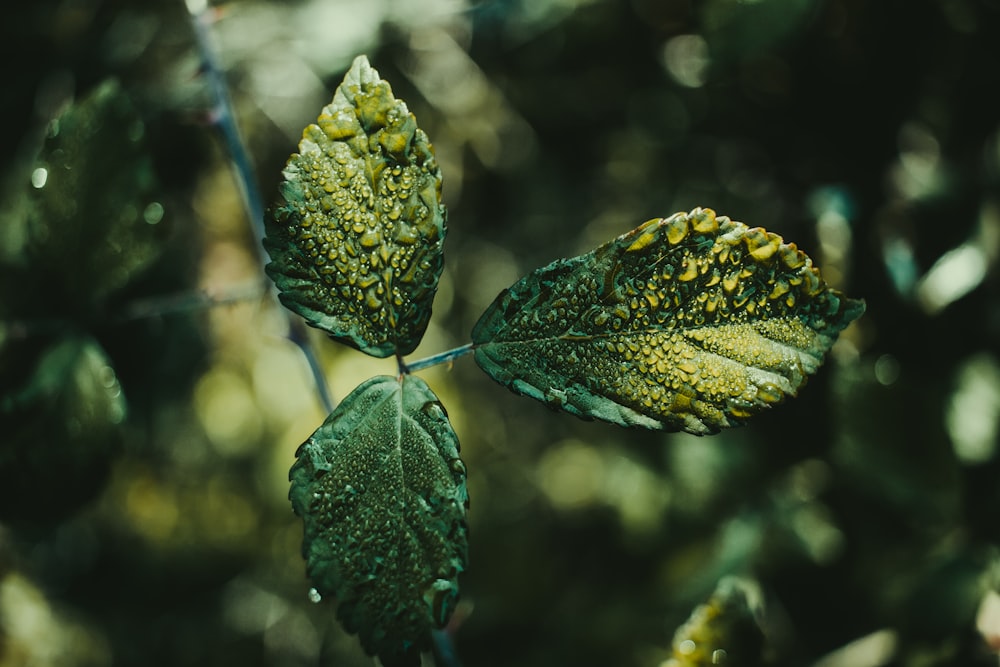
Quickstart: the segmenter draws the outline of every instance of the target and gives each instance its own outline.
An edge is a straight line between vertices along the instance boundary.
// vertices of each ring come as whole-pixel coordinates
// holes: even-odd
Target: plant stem
[[[204,290],[142,298],[129,303],[116,320],[122,322],[227,305],[263,298],[268,292],[268,287],[263,280],[245,284],[233,286],[218,294],[210,293]]]
[[[222,136],[236,173],[236,178],[255,240],[254,249],[262,266],[269,260],[262,243],[264,236],[264,210],[263,201],[246,147],[235,121],[232,103],[224,76],[211,44],[209,28],[215,17],[216,10],[200,0],[186,0],[202,62],[203,73],[208,82],[213,99],[211,114],[212,123]],[[283,309],[289,328],[289,339],[299,347],[306,359],[314,380],[318,398],[326,412],[332,412],[334,407],[321,366],[309,342],[306,329],[303,323]]]
[[[258,187],[249,156],[235,120],[232,101],[228,92],[228,87],[212,46],[209,30],[218,10],[205,6],[200,9],[193,9],[194,1],[187,4],[192,11],[192,19],[195,35],[202,60],[203,74],[208,82],[213,101],[210,117],[213,124],[221,134],[237,174],[237,179],[256,242],[256,253],[263,258],[265,254],[262,243],[264,235],[263,219],[264,213],[263,201]]]
[[[433,650],[436,664],[440,667],[462,667],[459,660],[452,641],[451,636],[446,630],[432,630]]]
[[[332,413],[335,406],[331,396],[320,364],[308,340],[306,327],[301,320],[288,317],[289,327],[289,339],[299,347],[305,358],[312,374],[318,398],[327,414]]]
[[[412,362],[405,364],[405,372],[412,372],[424,369],[438,364],[450,362],[467,354],[474,350],[474,344],[471,343],[443,352]]]

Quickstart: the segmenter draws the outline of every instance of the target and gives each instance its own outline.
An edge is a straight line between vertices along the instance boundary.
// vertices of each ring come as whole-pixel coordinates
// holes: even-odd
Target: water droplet
[[[163,219],[164,213],[164,206],[158,202],[152,202],[143,210],[143,218],[148,225],[156,225]]]
[[[44,167],[38,167],[32,172],[31,179],[32,186],[38,189],[43,188],[47,182],[48,172]]]

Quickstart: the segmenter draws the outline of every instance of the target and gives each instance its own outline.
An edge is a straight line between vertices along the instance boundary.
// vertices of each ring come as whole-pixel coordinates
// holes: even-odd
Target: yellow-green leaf
[[[576,415],[623,425],[705,434],[742,423],[750,416],[792,397],[819,366],[841,330],[864,311],[864,301],[850,299],[825,284],[808,256],[775,235],[716,214],[711,209],[699,209],[651,221],[587,254],[555,262],[533,272],[499,295],[474,328],[475,359],[481,368],[504,386]]]
[[[759,585],[754,581],[728,575],[721,580],[709,599],[694,610],[688,620],[676,630],[673,641],[671,657],[663,663],[664,667],[709,667],[713,665],[737,665],[749,667],[766,664],[765,655],[765,638],[761,628],[762,618],[765,612]]]
[[[298,153],[288,158],[281,192],[285,202],[268,213],[265,246],[272,259],[266,269],[277,285],[284,305],[333,337],[376,357],[408,354],[416,347],[426,328],[443,263],[442,247],[446,228],[446,209],[441,203],[441,175],[431,145],[404,102],[394,97],[388,82],[382,80],[363,55],[358,57],[316,122],[304,130]]]
[[[292,508],[304,521],[303,555],[316,590],[323,596],[336,596],[339,618],[349,632],[358,633],[365,651],[379,655],[384,665],[418,664],[420,650],[426,649],[431,630],[445,625],[458,599],[457,575],[466,568],[467,550],[465,467],[459,456],[459,443],[442,405],[422,379],[408,374],[399,379],[387,376],[373,377],[355,389],[299,449],[290,472]]]

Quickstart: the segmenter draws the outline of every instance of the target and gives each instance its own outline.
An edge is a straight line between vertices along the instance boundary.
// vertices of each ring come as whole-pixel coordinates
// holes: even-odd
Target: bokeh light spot
[[[957,458],[967,464],[983,463],[995,457],[1000,426],[1000,364],[990,355],[980,354],[969,358],[960,367],[957,373],[955,389],[948,402],[945,421]]]
[[[164,208],[162,204],[158,202],[152,202],[143,210],[143,218],[146,223],[150,225],[158,224],[163,219],[164,213]]]
[[[679,84],[691,88],[699,88],[705,84],[710,63],[708,44],[700,35],[688,34],[675,37],[667,41],[663,48],[661,61],[666,70]]]
[[[890,354],[883,354],[875,361],[874,370],[876,379],[882,386],[890,386],[898,380],[901,370],[900,364],[897,358]]]

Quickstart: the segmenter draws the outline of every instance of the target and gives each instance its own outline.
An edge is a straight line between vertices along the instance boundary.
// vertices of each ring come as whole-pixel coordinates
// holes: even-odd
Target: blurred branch
[[[227,84],[211,43],[209,29],[221,14],[218,8],[209,7],[204,0],[187,0],[187,6],[191,14],[195,35],[202,61],[202,72],[206,79],[213,99],[209,117],[212,125],[220,132],[237,174],[237,180],[256,242],[255,250],[262,260],[265,256],[263,248],[264,228],[263,224],[264,206],[246,147],[235,121],[232,101],[229,95]]]
[[[146,319],[228,305],[259,299],[269,293],[268,285],[262,280],[225,288],[224,292],[216,294],[203,290],[193,292],[189,291],[143,298],[129,302],[120,310],[110,315],[105,321],[114,324],[120,324],[142,319]],[[12,340],[21,340],[36,336],[57,334],[72,330],[77,326],[71,319],[40,319],[0,321],[0,341],[5,337]]]
[[[462,667],[459,660],[452,641],[451,636],[446,630],[436,630],[432,632],[433,649],[433,653],[436,663],[442,667]]]
[[[255,238],[255,251],[263,267],[268,259],[262,244],[264,236],[264,205],[247,150],[236,123],[226,81],[212,46],[209,31],[219,14],[218,8],[210,7],[205,0],[186,0],[202,62],[202,72],[207,80],[213,98],[210,118],[213,126],[220,132],[233,164],[249,221]],[[334,406],[319,362],[310,344],[304,324],[284,311],[289,327],[289,339],[301,349],[311,370],[319,399],[327,412],[332,412]]]
[[[185,292],[177,294],[144,298],[129,303],[117,319],[122,322],[219,306],[229,305],[245,301],[258,299],[268,294],[268,286],[262,281],[227,288],[225,292],[217,295],[204,290],[196,292]]]

